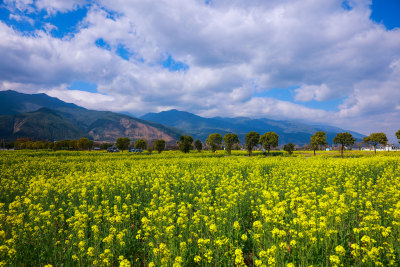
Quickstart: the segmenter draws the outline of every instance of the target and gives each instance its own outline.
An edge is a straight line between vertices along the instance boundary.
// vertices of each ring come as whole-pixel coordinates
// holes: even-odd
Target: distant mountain
[[[59,115],[57,112],[47,108],[40,108],[38,111],[23,113],[15,115],[8,115],[0,116],[0,135],[3,139],[11,136],[15,138],[24,137],[33,137],[36,139],[47,139],[51,140],[70,139],[74,139],[78,137],[88,137],[90,136],[75,124]]]
[[[237,133],[242,143],[246,134],[251,131],[256,131],[262,134],[269,131],[276,132],[279,136],[280,144],[292,143],[301,145],[309,143],[311,135],[320,130],[325,131],[327,135],[327,141],[331,144],[334,137],[337,133],[347,131],[336,127],[323,125],[311,125],[290,121],[283,121],[267,119],[253,119],[245,117],[229,118],[218,117],[210,118],[206,118],[187,112],[175,110],[171,110],[158,113],[148,113],[140,118],[162,124],[179,129],[203,141],[207,138],[210,133],[219,133],[223,135],[230,132]],[[354,132],[348,131],[357,139],[362,139],[364,135]]]
[[[51,97],[43,93],[39,94],[25,94],[10,90],[5,91],[0,91],[0,115],[13,115],[21,113],[29,112],[37,110],[42,107],[45,107],[50,109],[69,108],[76,109],[87,110],[83,108],[71,103],[67,103],[57,98]]]
[[[97,111],[85,109],[74,104],[64,102],[56,98],[51,97],[44,94],[25,94],[8,90],[10,91],[0,91],[0,138],[11,139],[22,137],[27,137],[37,139],[59,140],[64,139],[76,139],[82,137],[87,137],[101,141],[114,141],[119,137],[128,137],[134,140],[141,138],[151,141],[158,139],[164,139],[168,143],[175,143],[181,134],[180,130],[173,129],[160,124],[139,119],[127,115],[106,111]]]
[[[99,111],[89,110],[44,94],[25,94],[8,90],[10,91],[0,91],[0,139],[12,139],[23,137],[38,139],[58,140],[65,139],[76,139],[82,137],[87,137],[101,141],[114,141],[119,137],[128,137],[134,140],[141,138],[148,140],[164,139],[172,145],[184,132],[204,141],[210,133],[219,133],[223,135],[230,132],[237,133],[242,143],[246,134],[251,131],[256,131],[262,134],[268,131],[275,131],[280,137],[280,145],[290,142],[301,145],[309,143],[310,136],[321,129],[327,133],[327,140],[330,144],[337,133],[347,131],[336,127],[325,125],[311,125],[290,121],[283,121],[267,119],[253,119],[244,117],[230,118],[217,117],[211,118],[205,118],[188,112],[173,110],[156,113],[149,113],[138,119],[126,114],[121,114],[108,111]],[[363,139],[363,135],[359,133],[348,131],[358,140]]]

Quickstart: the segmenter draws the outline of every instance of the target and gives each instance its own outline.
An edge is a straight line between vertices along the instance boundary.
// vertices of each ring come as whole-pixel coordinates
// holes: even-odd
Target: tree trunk
[[[314,148],[314,156],[316,156],[316,150]]]
[[[268,147],[268,157],[270,154],[270,149]]]
[[[341,155],[343,159],[344,148],[344,145],[342,145],[341,151]]]

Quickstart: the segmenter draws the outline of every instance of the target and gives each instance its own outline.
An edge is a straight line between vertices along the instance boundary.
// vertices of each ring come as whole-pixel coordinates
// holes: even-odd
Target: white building
[[[388,144],[385,146],[378,145],[376,148],[376,151],[400,151],[400,146],[392,144]],[[371,145],[371,147],[362,148],[363,151],[374,151],[374,149]]]

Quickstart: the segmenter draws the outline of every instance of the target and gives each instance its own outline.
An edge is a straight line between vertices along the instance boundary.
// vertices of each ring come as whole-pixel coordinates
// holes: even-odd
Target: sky
[[[128,112],[135,116],[172,109],[183,110],[207,117],[219,116],[230,117],[241,116],[300,121],[315,124],[326,124],[360,132],[367,135],[373,132],[385,132],[391,140],[395,140],[394,134],[400,127],[400,0],[251,0],[100,0],[96,1],[60,0],[0,0],[0,90],[14,90],[26,93],[44,93],[90,109]]]

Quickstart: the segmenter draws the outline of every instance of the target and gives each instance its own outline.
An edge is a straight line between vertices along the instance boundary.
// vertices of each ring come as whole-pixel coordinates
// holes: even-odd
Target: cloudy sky
[[[367,134],[383,130],[394,140],[394,134],[400,127],[400,1],[396,0],[250,0],[108,0],[90,1],[68,0],[1,0],[0,8],[0,90],[10,89],[28,93],[43,92],[55,97],[92,109],[126,112],[139,116],[148,112],[157,112],[174,108],[205,116],[244,116],[294,120],[333,125]]]

